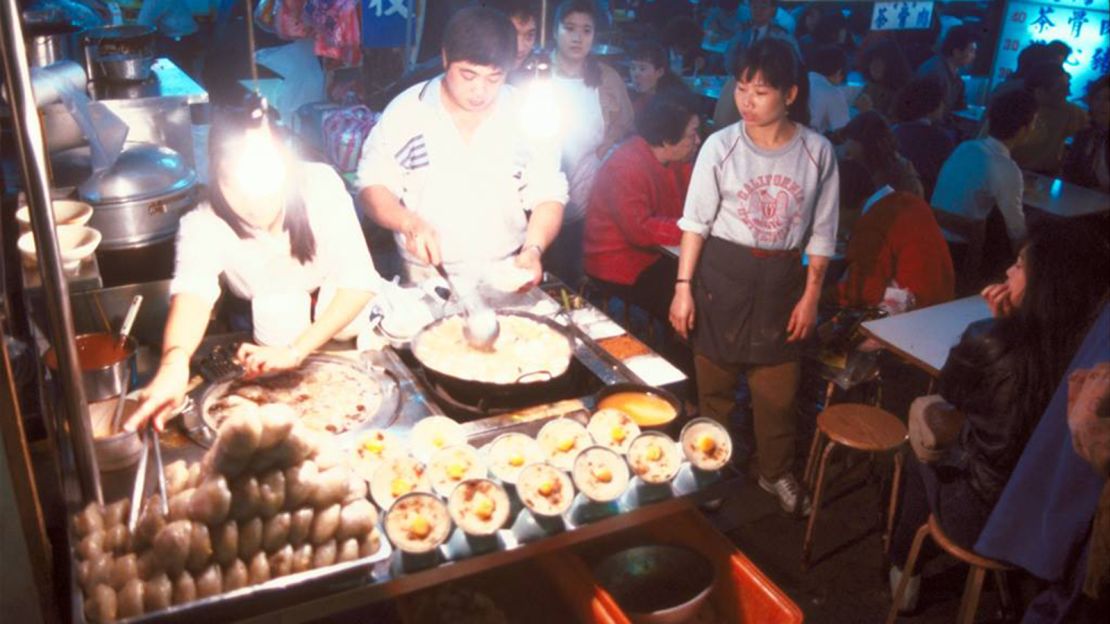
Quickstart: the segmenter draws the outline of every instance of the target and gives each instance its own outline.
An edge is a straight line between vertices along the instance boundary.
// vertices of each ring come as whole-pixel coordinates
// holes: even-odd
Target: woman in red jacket
[[[920,196],[884,185],[867,199],[863,206],[861,215],[854,223],[846,254],[846,269],[837,286],[837,304],[846,307],[875,307],[882,302],[887,289],[891,287],[909,290],[913,299],[911,307],[922,308],[951,300],[954,296],[955,280],[952,260],[946,242],[928,204]],[[855,174],[866,179],[867,172],[846,165],[841,168],[842,187],[850,186],[847,179]]]
[[[629,138],[609,154],[599,171],[588,203],[584,244],[586,273],[611,293],[646,310],[656,318],[667,319],[677,265],[665,256],[657,247],[680,244],[681,235],[676,223],[681,214],[690,177],[692,158],[700,144],[698,129],[700,122],[694,103],[679,95],[662,94],[654,97],[636,117],[637,134]]]

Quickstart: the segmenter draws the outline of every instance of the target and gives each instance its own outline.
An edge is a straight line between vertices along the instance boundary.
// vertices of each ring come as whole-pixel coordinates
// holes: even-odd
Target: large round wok
[[[574,343],[568,330],[551,319],[525,312],[515,311],[497,311],[498,319],[512,316],[521,317],[549,327],[567,340],[568,350],[567,362],[562,371],[527,370],[513,383],[497,383],[461,378],[437,369],[419,356],[419,344],[430,331],[454,317],[448,316],[431,323],[415,335],[411,342],[412,354],[423,368],[428,381],[439,386],[457,400],[475,404],[485,403],[492,399],[512,399],[517,402],[532,399],[539,401],[549,397],[554,389],[567,380]]]

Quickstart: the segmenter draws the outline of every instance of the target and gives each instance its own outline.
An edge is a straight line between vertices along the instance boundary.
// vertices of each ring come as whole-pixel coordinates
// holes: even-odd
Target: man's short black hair
[[[989,135],[1001,141],[1011,140],[1024,128],[1030,125],[1034,120],[1037,110],[1037,101],[1029,91],[1022,89],[1016,89],[999,94],[991,100],[988,110]]]
[[[979,37],[970,27],[962,25],[950,29],[944,39],[941,49],[942,56],[949,57],[958,51],[965,50],[973,43],[978,43]]]
[[[906,122],[918,120],[936,110],[944,102],[945,89],[942,83],[934,76],[925,76],[913,79],[902,88],[896,96],[894,107],[894,117],[899,122]]]
[[[637,133],[651,145],[657,147],[667,144],[676,144],[681,141],[691,118],[698,114],[697,104],[693,95],[675,90],[668,90],[657,93],[637,114],[635,121]]]
[[[848,58],[846,52],[838,46],[834,45],[827,45],[819,47],[812,56],[810,64],[810,69],[827,77],[831,77],[838,72],[846,72],[848,64]]]
[[[653,39],[647,39],[634,42],[629,49],[628,57],[629,61],[637,61],[650,63],[656,69],[665,69],[669,68],[667,53],[662,44]]]
[[[463,61],[483,66],[494,67],[507,71],[514,67],[516,56],[516,31],[508,17],[502,12],[483,7],[469,7],[459,11],[452,16],[445,27],[442,49],[448,64]]]
[[[1048,48],[1055,54],[1062,57],[1066,60],[1071,54],[1073,50],[1072,47],[1062,40],[1053,40],[1047,44]]]
[[[1052,47],[1047,44],[1034,42],[1022,49],[1019,53],[1017,59],[1017,65],[1015,70],[1011,76],[1013,78],[1024,78],[1036,66],[1046,62],[1056,61],[1057,53]]]
[[[539,11],[534,0],[483,0],[481,4],[486,7],[500,11],[509,17],[520,20],[532,19],[538,22]]]
[[[1027,91],[1034,94],[1039,89],[1049,90],[1055,87],[1058,83],[1061,77],[1068,76],[1068,74],[1061,65],[1054,61],[1049,61],[1037,65],[1030,69],[1024,78],[1024,86]]]

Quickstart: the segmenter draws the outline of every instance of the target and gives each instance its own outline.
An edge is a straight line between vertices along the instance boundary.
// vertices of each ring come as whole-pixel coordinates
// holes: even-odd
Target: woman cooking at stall
[[[334,337],[347,335],[381,281],[373,266],[351,199],[338,175],[327,165],[297,161],[271,134],[263,107],[253,107],[248,114],[231,114],[212,123],[210,138],[211,187],[209,201],[182,218],[177,240],[174,278],[170,286],[171,302],[165,330],[160,365],[151,383],[140,392],[141,405],[124,426],[132,431],[151,418],[159,431],[183,400],[189,377],[189,361],[204,335],[212,309],[221,293],[221,278],[233,295],[251,302],[256,322],[268,302],[298,302],[310,306],[309,292],[335,291],[329,302],[322,296],[313,321],[309,325],[307,309],[271,309],[264,316],[277,318],[288,338],[266,345],[242,344],[237,355],[247,375],[297,368],[310,353]],[[290,336],[287,319],[306,319]]]

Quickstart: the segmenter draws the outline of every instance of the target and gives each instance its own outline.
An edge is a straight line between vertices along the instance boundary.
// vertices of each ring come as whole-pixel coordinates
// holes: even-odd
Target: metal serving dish
[[[550,395],[548,390],[561,382],[570,370],[570,361],[574,356],[574,343],[567,328],[548,318],[525,312],[515,311],[499,311],[496,315],[500,318],[511,316],[521,317],[549,327],[567,340],[568,346],[568,364],[560,374],[554,375],[549,371],[539,370],[524,374],[514,383],[492,383],[461,378],[440,371],[431,366],[417,355],[417,348],[420,342],[427,333],[454,316],[442,318],[428,325],[411,340],[413,355],[421,365],[432,382],[440,385],[455,397],[467,401],[477,401],[484,397],[532,397],[539,401]]]
[[[189,624],[200,622],[228,622],[256,616],[269,610],[300,601],[305,601],[322,595],[372,582],[372,572],[375,565],[390,558],[394,550],[379,524],[380,546],[376,553],[368,557],[319,569],[292,574],[262,583],[131,618],[118,621],[123,623],[134,624],[150,622],[178,622]],[[81,589],[75,584],[73,590],[76,596],[82,596]],[[80,610],[80,621],[87,622],[84,612]]]
[[[133,24],[107,26],[89,29],[81,32],[79,36],[84,52],[85,65],[91,79],[128,82],[145,80],[150,77],[154,54],[156,31],[153,26]]]
[[[76,336],[77,353],[86,401],[97,401],[119,396],[124,389],[124,378],[130,378],[135,367],[137,344],[134,338],[129,336],[120,350],[115,347],[119,336],[105,333],[91,333]],[[52,346],[44,355],[44,361],[49,369],[56,372],[58,368],[56,354]]]
[[[323,364],[340,366],[352,373],[363,378],[365,387],[376,388],[381,397],[378,407],[373,413],[369,413],[352,427],[336,434],[340,437],[347,437],[372,428],[386,428],[393,423],[399,412],[401,391],[398,380],[391,371],[370,365],[366,362],[335,356],[317,354],[309,356],[301,368]],[[210,446],[215,440],[214,418],[209,413],[215,402],[224,397],[241,376],[205,386],[201,388],[192,408],[184,412],[184,423],[186,431],[194,441],[206,447]]]

